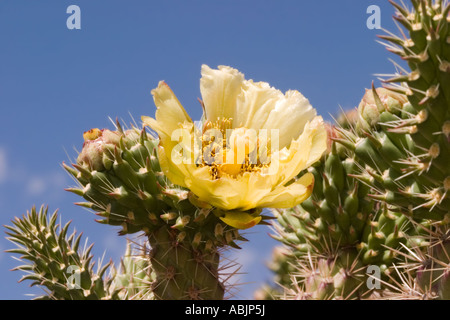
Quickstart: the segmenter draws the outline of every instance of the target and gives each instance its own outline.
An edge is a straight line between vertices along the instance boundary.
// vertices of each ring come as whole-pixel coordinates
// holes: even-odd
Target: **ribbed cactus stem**
[[[150,253],[150,259],[152,267],[156,275],[156,279],[153,284],[153,293],[156,299],[167,300],[223,300],[225,290],[219,276],[219,272],[220,254],[215,250],[200,250],[196,245],[196,241],[189,242],[184,239],[179,242],[179,233],[168,227],[162,227],[156,231],[151,233],[148,238],[152,249]]]

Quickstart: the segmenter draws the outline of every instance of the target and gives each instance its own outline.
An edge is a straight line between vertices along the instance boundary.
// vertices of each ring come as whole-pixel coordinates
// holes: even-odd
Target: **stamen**
[[[269,167],[271,150],[271,140],[265,136],[261,137],[252,129],[248,129],[243,127],[232,129],[232,118],[220,118],[215,121],[206,121],[203,126],[202,139],[202,160],[197,165],[201,167],[209,166],[209,171],[212,179],[215,180],[225,175],[237,178],[236,177],[246,172],[257,172]]]

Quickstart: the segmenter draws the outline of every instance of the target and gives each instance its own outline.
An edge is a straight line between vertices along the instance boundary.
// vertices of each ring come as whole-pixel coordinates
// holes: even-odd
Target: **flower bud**
[[[358,107],[358,111],[360,116],[360,125],[364,129],[368,129],[369,127],[373,127],[377,125],[379,121],[380,114],[385,111],[387,111],[394,114],[398,114],[402,109],[403,105],[408,101],[406,96],[394,92],[384,88],[377,88],[376,92],[379,98],[379,102],[372,89],[366,89],[366,92],[361,101]]]
[[[120,135],[118,132],[112,131],[105,129],[101,130],[97,129],[91,129],[83,134],[84,140],[83,148],[79,155],[78,154],[77,163],[85,167],[89,167],[91,171],[92,170],[101,171],[105,169],[104,160],[109,156],[110,150],[119,145],[120,139]]]

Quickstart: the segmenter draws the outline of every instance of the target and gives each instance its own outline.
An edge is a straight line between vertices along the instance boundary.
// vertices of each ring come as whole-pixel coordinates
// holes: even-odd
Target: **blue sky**
[[[82,146],[82,133],[92,127],[111,128],[108,117],[122,118],[127,124],[143,115],[154,116],[155,108],[150,92],[162,80],[166,80],[194,120],[201,117],[201,109],[198,103],[201,64],[212,66],[227,65],[237,68],[249,79],[264,81],[281,90],[295,89],[301,91],[324,118],[331,120],[330,114],[336,114],[340,107],[351,108],[357,106],[366,88],[377,78],[373,74],[394,72],[394,68],[388,58],[395,58],[376,42],[376,35],[383,32],[366,28],[367,9],[371,4],[380,6],[382,27],[396,31],[392,18],[394,11],[387,0],[332,0],[314,1],[292,0],[168,0],[164,1],[142,0],[125,1],[49,0],[0,0],[0,225],[8,224],[16,216],[21,216],[34,205],[48,204],[51,211],[59,208],[62,221],[72,220],[72,225],[95,244],[94,253],[117,259],[125,248],[125,238],[119,238],[114,227],[95,224],[94,215],[74,205],[79,198],[62,190],[74,184],[61,167],[62,161],[70,162]],[[240,281],[236,298],[251,299],[254,290],[272,277],[265,265],[276,242],[267,235],[272,231],[267,227],[259,226],[248,231],[249,243],[244,243],[242,251],[231,254],[242,265]],[[8,271],[18,264],[5,250],[12,247],[0,234],[0,299],[30,299],[26,294],[40,292],[24,283],[18,284],[20,273]],[[66,27],[67,7],[74,4],[81,8],[81,30],[70,30]]]

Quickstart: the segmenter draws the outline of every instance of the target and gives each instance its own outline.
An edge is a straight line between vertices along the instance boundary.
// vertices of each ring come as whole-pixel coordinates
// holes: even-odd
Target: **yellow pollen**
[[[218,179],[222,176],[226,175],[236,177],[245,172],[253,172],[258,171],[269,165],[260,159],[261,152],[260,148],[264,149],[265,160],[270,154],[270,139],[264,139],[265,144],[258,138],[258,134],[255,130],[242,127],[238,128],[232,128],[232,118],[218,119],[215,121],[206,121],[203,127],[202,144],[202,161],[198,166],[208,166],[212,179]]]
[[[94,128],[90,130],[83,133],[83,135],[84,141],[93,140],[97,139],[98,138],[102,135],[102,131],[101,130],[97,128]]]

